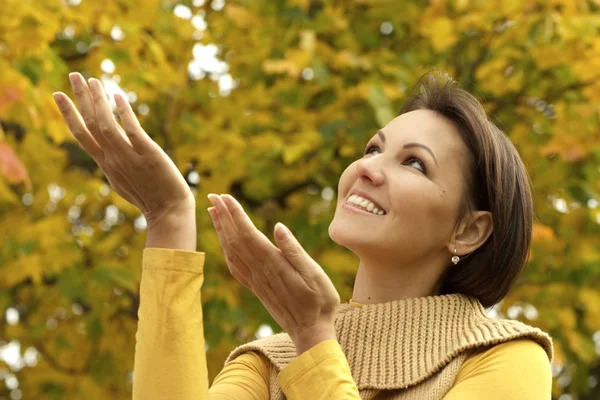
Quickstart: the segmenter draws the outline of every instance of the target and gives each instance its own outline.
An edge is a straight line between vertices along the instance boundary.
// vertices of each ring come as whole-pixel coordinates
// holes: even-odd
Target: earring
[[[451,259],[452,262],[456,265],[460,261],[460,257],[456,255],[457,249],[454,249],[454,255]]]

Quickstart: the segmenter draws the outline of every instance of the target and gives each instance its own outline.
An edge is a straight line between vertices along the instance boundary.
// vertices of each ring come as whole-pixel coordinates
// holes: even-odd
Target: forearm
[[[332,316],[330,320],[311,327],[306,328],[300,332],[290,333],[290,335],[295,345],[298,357],[299,356],[322,342],[329,340],[337,340],[334,323],[334,319]]]
[[[140,290],[140,300],[138,328],[136,335],[136,343],[134,367],[133,399],[147,400],[172,398],[177,399],[206,399],[208,391],[208,380],[204,340],[202,306],[200,293],[203,280],[204,253],[155,248],[148,248],[143,251],[143,266]]]
[[[158,219],[148,221],[148,230],[145,248],[156,248],[175,249],[191,251],[197,251],[196,215],[195,208],[195,204],[190,204],[165,214]]]
[[[284,368],[278,375],[278,381],[288,400],[304,399],[319,400],[333,399],[348,400],[360,400],[360,394],[352,376],[351,371],[345,356],[337,340],[326,340],[304,352]]]

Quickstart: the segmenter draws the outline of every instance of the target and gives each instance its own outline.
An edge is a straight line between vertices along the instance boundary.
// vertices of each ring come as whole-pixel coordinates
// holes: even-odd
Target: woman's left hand
[[[218,195],[210,194],[209,199],[214,207],[209,208],[230,272],[239,282],[253,292],[261,301],[276,321],[289,335],[296,346],[298,355],[325,340],[336,339],[334,324],[336,306],[340,303],[340,297],[328,276],[318,264],[310,257],[291,233],[283,224],[279,223],[275,226],[275,237],[278,247],[274,246],[266,236],[256,228],[239,203],[230,195]]]

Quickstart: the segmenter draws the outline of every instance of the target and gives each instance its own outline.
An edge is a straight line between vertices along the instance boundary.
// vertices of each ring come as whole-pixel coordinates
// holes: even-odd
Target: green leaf
[[[88,336],[92,341],[98,340],[102,335],[104,331],[101,319],[96,315],[90,315],[86,321],[86,328]]]
[[[109,378],[112,374],[112,372],[116,367],[112,356],[109,352],[103,351],[98,354],[92,361],[90,366],[90,370],[93,378],[95,382],[99,385],[104,385]]]
[[[62,295],[66,297],[72,302],[80,300],[86,296],[87,291],[84,279],[83,271],[78,267],[71,267],[63,270],[58,279],[57,288]]]
[[[369,93],[369,103],[375,112],[377,122],[380,128],[384,126],[394,118],[394,114],[391,107],[390,103],[383,90],[382,86],[374,84],[370,86]]]

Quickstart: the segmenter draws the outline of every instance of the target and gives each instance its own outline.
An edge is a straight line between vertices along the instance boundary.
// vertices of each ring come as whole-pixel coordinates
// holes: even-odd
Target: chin
[[[334,217],[329,226],[328,231],[331,240],[340,245],[347,248],[356,254],[356,250],[359,248],[364,248],[368,241],[372,240],[364,236],[364,232],[357,231],[356,226],[352,226],[345,221],[338,220]]]

